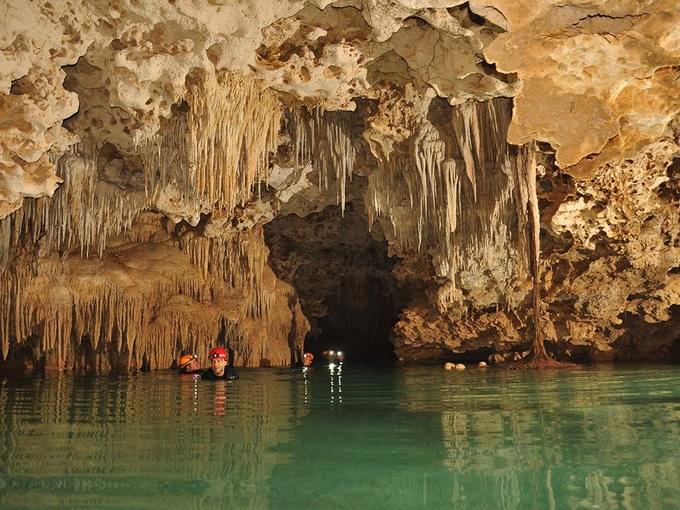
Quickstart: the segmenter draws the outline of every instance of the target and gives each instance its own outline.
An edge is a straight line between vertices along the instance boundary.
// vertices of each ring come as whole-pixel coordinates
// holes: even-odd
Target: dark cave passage
[[[331,207],[303,218],[291,215],[277,219],[265,226],[265,238],[270,251],[269,261],[277,276],[295,287],[300,299],[303,311],[310,322],[312,328],[305,341],[305,350],[313,353],[318,361],[323,350],[342,350],[347,360],[381,364],[396,360],[389,337],[402,305],[401,292],[394,282],[391,272],[396,260],[388,258],[386,241],[380,239],[379,225],[375,225],[373,233],[369,233],[366,220],[349,202],[342,217],[339,207]]]
[[[324,303],[328,308],[328,314],[317,318],[312,322],[313,330],[308,334],[305,344],[305,349],[314,353],[318,357],[325,350],[340,350],[345,352],[347,359],[358,361],[376,363],[392,362],[396,359],[389,338],[392,328],[398,319],[398,310],[390,295],[384,293],[384,284],[377,278],[354,278],[350,276],[339,278],[337,294],[326,296]]]

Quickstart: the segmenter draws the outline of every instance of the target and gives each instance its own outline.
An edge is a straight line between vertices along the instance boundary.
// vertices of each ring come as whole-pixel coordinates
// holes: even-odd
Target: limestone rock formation
[[[212,345],[227,345],[240,366],[283,366],[298,360],[305,341],[317,347],[332,339],[381,356],[392,353],[401,360],[514,358],[527,350],[533,329],[527,206],[528,189],[535,184],[540,212],[542,327],[550,351],[563,358],[579,360],[666,359],[679,356],[680,183],[680,13],[674,0],[527,0],[411,1],[343,0],[153,1],[4,0],[0,51],[0,368],[23,364],[84,371],[166,368],[184,350],[205,354]],[[526,182],[528,160],[538,162],[536,179]]]

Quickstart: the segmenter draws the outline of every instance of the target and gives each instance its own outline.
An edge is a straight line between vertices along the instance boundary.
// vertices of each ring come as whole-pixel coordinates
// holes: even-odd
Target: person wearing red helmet
[[[231,380],[239,378],[239,377],[233,367],[228,366],[229,360],[228,352],[223,347],[216,347],[211,349],[208,356],[211,364],[211,367],[203,372],[200,379],[209,380],[221,380],[219,379]]]

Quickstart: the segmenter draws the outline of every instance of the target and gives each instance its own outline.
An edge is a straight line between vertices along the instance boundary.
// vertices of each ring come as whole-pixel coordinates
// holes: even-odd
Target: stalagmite
[[[540,241],[540,215],[537,196],[535,147],[533,143],[524,146],[520,154],[520,195],[524,201],[523,205],[528,212],[528,224],[529,250],[532,285],[533,336],[531,348],[528,355],[517,366],[529,368],[541,368],[545,367],[556,368],[574,366],[570,364],[558,362],[552,359],[546,350],[544,342],[544,335],[541,317]]]

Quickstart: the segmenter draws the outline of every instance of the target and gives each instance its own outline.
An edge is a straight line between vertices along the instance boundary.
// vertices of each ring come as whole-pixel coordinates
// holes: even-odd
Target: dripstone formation
[[[322,349],[330,341],[347,344],[357,357],[393,356],[404,361],[453,359],[510,360],[523,357],[538,322],[548,350],[560,360],[680,360],[680,11],[675,0],[493,0],[447,1],[317,0],[301,1],[153,0],[147,1],[5,0],[0,39],[0,368],[41,367],[90,372],[167,368],[182,351],[205,355],[214,344],[228,345],[238,366],[283,366],[299,361],[303,348]],[[541,294],[535,315],[532,297]]]

